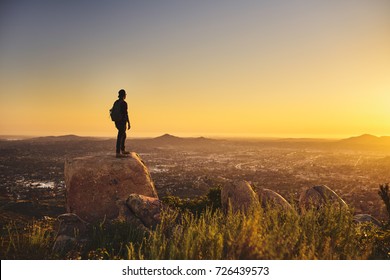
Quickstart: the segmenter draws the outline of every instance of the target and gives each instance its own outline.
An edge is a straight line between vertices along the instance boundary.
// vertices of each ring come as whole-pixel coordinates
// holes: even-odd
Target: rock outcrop
[[[86,241],[85,236],[87,229],[87,223],[79,218],[76,214],[70,213],[60,215],[58,218],[59,224],[59,228],[53,248],[54,251],[60,251],[72,246],[78,243],[83,243]]]
[[[335,203],[342,207],[348,207],[344,200],[339,197],[335,192],[328,187],[324,185],[320,185],[318,186],[314,186],[302,192],[299,199],[299,206],[302,211],[304,211],[312,207],[318,208],[327,203]]]
[[[158,198],[150,197],[145,196],[137,194],[131,194],[128,198],[126,202],[127,205],[134,215],[141,220],[142,223],[147,227],[152,228],[161,222],[161,215],[160,217],[162,206],[162,202]]]
[[[288,211],[294,211],[293,207],[292,207],[288,201],[279,194],[269,189],[260,189],[258,193],[260,202],[262,207],[265,208],[269,207],[276,208]]]
[[[243,211],[245,212],[252,207],[259,207],[260,205],[258,200],[258,196],[256,194],[253,190],[251,186],[247,181],[242,180],[240,181],[236,181],[228,183],[221,189],[221,199],[222,207],[225,211],[232,210],[232,212]]]
[[[131,153],[128,157],[122,158],[117,158],[113,155],[91,156],[70,159],[66,160],[65,165],[66,202],[67,212],[76,214],[83,220],[90,223],[104,220],[125,219],[127,218],[122,216],[129,212],[126,205],[126,201],[130,194],[138,194],[153,198],[158,198],[157,193],[148,170],[139,156],[135,153]]]

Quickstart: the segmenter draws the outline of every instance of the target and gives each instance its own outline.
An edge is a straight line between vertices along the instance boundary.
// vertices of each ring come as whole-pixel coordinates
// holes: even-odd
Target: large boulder
[[[70,159],[65,160],[66,208],[68,212],[76,214],[82,219],[87,222],[95,222],[105,220],[123,219],[122,215],[126,215],[128,212],[126,201],[130,194],[139,194],[150,197],[158,198],[157,193],[148,170],[139,156],[135,153],[131,153],[128,157],[120,158],[110,155],[89,156]]]
[[[221,190],[221,198],[222,208],[226,211],[231,210],[233,213],[238,211],[242,211],[246,212],[252,207],[260,207],[259,203],[258,198],[256,194],[253,190],[250,184],[247,181],[242,180],[238,181],[228,182]]]
[[[328,187],[324,185],[320,185],[318,186],[314,186],[302,192],[299,199],[299,205],[301,210],[304,211],[313,207],[318,208],[322,206],[327,203],[333,203],[338,205],[341,207],[348,207],[344,200],[340,197],[332,190]]]
[[[126,202],[127,205],[134,215],[141,220],[142,223],[147,227],[154,227],[161,222],[161,218],[162,202],[157,198],[153,197],[149,197],[138,194],[131,194],[128,198]]]
[[[276,192],[269,189],[260,189],[258,193],[260,202],[262,207],[265,208],[269,207],[273,208],[277,208],[288,211],[294,211],[293,207],[290,204],[286,199]]]

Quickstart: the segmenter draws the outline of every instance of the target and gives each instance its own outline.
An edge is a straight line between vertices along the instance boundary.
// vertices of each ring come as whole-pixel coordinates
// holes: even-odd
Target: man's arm
[[[127,129],[129,130],[131,127],[128,114],[128,106],[126,102],[124,102],[125,106],[125,117],[128,127]]]

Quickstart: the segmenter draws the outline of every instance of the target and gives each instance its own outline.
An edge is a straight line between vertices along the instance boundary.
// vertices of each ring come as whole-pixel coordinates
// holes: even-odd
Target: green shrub
[[[380,229],[374,232],[374,239],[375,241],[373,245],[373,249],[371,254],[368,259],[376,259],[383,260],[385,259],[390,260],[390,230],[388,229]]]
[[[390,198],[389,185],[387,184],[383,184],[385,185],[380,185],[380,188],[378,192],[379,195],[383,201],[386,207],[386,208],[388,215],[388,226],[390,223]]]
[[[168,206],[173,208],[177,208],[183,211],[189,211],[192,213],[200,213],[204,212],[208,208],[213,209],[217,209],[221,208],[221,188],[217,187],[215,188],[211,188],[207,194],[202,196],[199,196],[193,199],[180,199],[179,197],[171,196],[167,196],[162,199],[163,203]]]

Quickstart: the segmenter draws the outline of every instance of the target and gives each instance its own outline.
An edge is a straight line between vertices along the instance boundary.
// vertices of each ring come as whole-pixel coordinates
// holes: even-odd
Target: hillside
[[[165,134],[158,137],[145,139],[136,139],[131,141],[142,142],[142,144],[146,144],[154,146],[180,146],[195,145],[193,146],[199,145],[203,145],[207,144],[207,145],[215,143],[220,143],[224,141],[225,140],[219,140],[202,137],[180,137],[169,134]]]
[[[44,143],[51,142],[73,142],[86,141],[101,140],[105,140],[105,138],[91,137],[80,136],[71,134],[70,135],[52,136],[48,136],[38,137],[34,138],[26,139],[26,141],[35,142],[40,142]]]
[[[364,134],[359,136],[347,138],[339,141],[338,144],[343,147],[350,148],[376,149],[390,149],[390,137],[388,136],[383,136],[379,137],[372,135],[368,134]]]

